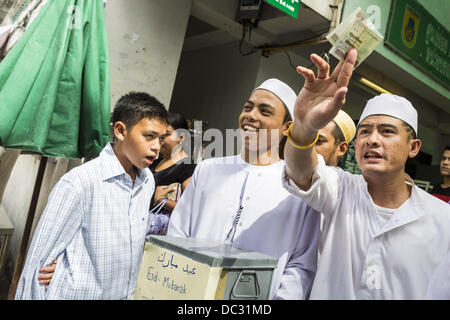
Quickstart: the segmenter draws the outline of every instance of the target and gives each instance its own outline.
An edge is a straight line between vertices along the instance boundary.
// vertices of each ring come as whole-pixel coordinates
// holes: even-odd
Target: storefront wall
[[[188,19],[191,5],[191,0],[173,0],[169,1],[147,0],[135,0],[131,1],[109,1],[105,9],[106,21],[108,36],[111,76],[111,98],[112,105],[124,94],[130,91],[144,91],[156,97],[167,107],[170,103]]]
[[[237,128],[239,114],[245,101],[256,86],[269,77],[276,77],[284,81],[297,91],[303,84],[303,80],[290,65],[286,54],[280,52],[265,58],[258,53],[244,57],[238,53],[239,34],[242,30],[239,25],[226,22],[234,20],[235,11],[230,7],[222,10],[229,11],[228,20],[224,19],[222,26],[217,32],[227,32],[235,40],[190,50],[182,51],[189,16],[195,9],[197,16],[203,15],[212,21],[219,15],[210,4],[215,3],[219,6],[226,6],[222,0],[174,0],[170,1],[150,0],[115,0],[107,2],[105,11],[108,34],[111,71],[111,108],[121,95],[130,91],[145,91],[157,97],[172,111],[180,112],[190,119],[200,119],[208,122],[210,128],[216,128],[222,131]],[[418,109],[420,117],[419,136],[424,141],[422,150],[432,156],[432,164],[437,165],[444,144],[450,141],[449,91],[440,84],[382,45],[357,72],[376,80],[378,84],[408,97]],[[9,249],[7,262],[10,275],[14,265],[21,239],[39,162],[37,157],[32,155],[20,155],[15,165],[1,201],[16,228]],[[80,162],[60,159],[48,162],[37,210],[37,218],[41,214],[51,189],[60,176]],[[344,16],[358,5],[371,12],[375,23],[379,23],[380,29],[384,34],[391,1],[383,0],[345,0]],[[344,109],[355,119],[359,117],[366,100],[374,95],[351,87]],[[421,4],[448,28],[448,17],[446,13],[450,11],[450,4],[447,0],[433,1],[420,0]],[[328,5],[320,5],[326,1],[305,0],[301,2],[316,11],[330,21],[332,15]],[[309,65],[308,56],[290,54],[294,64]],[[396,80],[395,72],[384,66],[390,63],[400,69],[404,80]]]

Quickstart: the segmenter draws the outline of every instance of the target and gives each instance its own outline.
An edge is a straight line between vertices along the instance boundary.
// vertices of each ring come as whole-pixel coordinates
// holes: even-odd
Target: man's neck
[[[371,197],[375,204],[381,207],[395,209],[401,206],[411,195],[411,186],[407,184],[405,178],[405,174],[401,173],[394,176],[390,175],[378,175],[375,177],[364,177],[367,182],[368,186],[368,190]]]
[[[241,152],[241,156],[244,160],[246,162],[252,165],[259,166],[266,166],[271,165],[281,160],[278,154],[279,153],[272,152],[269,150],[263,153],[258,152],[254,152],[243,149]]]

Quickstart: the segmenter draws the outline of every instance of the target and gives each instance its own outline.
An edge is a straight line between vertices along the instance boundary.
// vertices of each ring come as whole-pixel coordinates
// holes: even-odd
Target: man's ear
[[[118,121],[114,123],[113,130],[114,135],[118,142],[119,141],[123,141],[127,134],[127,129],[126,124],[120,121]]]
[[[338,158],[339,158],[345,155],[346,152],[348,151],[349,145],[346,141],[342,142],[338,145],[336,153],[337,157]]]
[[[288,121],[284,123],[282,127],[282,134],[283,136],[287,136],[288,132],[288,130],[290,126],[293,122],[294,121]]]
[[[409,155],[408,153],[409,158],[414,158],[418,154],[422,144],[420,139],[411,139],[409,142],[410,146],[410,150]]]

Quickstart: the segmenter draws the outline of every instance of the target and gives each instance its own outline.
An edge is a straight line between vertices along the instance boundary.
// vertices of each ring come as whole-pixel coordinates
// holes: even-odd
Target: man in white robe
[[[287,85],[277,79],[269,79],[256,89],[245,103],[239,119],[239,125],[243,138],[243,150],[240,155],[229,157],[208,159],[198,164],[190,182],[174,210],[169,223],[168,235],[230,242],[236,247],[259,252],[280,259],[272,280],[270,299],[303,299],[308,296],[317,266],[317,252],[320,215],[282,187],[280,176],[285,163],[280,158],[278,152],[279,145],[291,121],[291,113],[296,97],[295,92]]]
[[[450,248],[450,209],[448,205],[417,187],[405,171],[406,160],[417,155],[422,142],[416,138],[418,117],[417,112],[409,101],[401,97],[383,94],[372,99],[367,104],[359,121],[355,143],[356,158],[363,175],[353,175],[337,168],[327,167],[321,156],[316,153],[314,146],[318,132],[333,118],[344,103],[348,85],[358,53],[353,48],[347,55],[345,62],[339,64],[330,76],[329,65],[314,53],[311,58],[318,68],[317,77],[312,70],[301,67],[296,68],[305,78],[305,84],[298,96],[295,106],[294,124],[287,133],[289,142],[285,148],[286,165],[283,174],[283,186],[324,215],[329,228],[321,235],[324,245],[319,266],[311,293],[311,299],[423,299],[426,295],[431,276],[446,257]]]

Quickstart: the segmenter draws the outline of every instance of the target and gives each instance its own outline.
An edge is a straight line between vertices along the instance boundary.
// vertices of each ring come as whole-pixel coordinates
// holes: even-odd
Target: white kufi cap
[[[252,95],[255,90],[261,89],[269,91],[274,94],[284,103],[288,110],[290,114],[292,119],[294,119],[294,108],[295,102],[297,98],[297,94],[292,90],[292,88],[285,83],[275,78],[272,78],[265,81],[259,86],[253,90]]]
[[[418,123],[418,114],[416,110],[410,102],[406,99],[400,96],[383,93],[369,100],[366,105],[361,115],[358,125],[367,117],[373,115],[386,115],[394,117],[399,119],[403,121],[412,127],[417,135]]]

